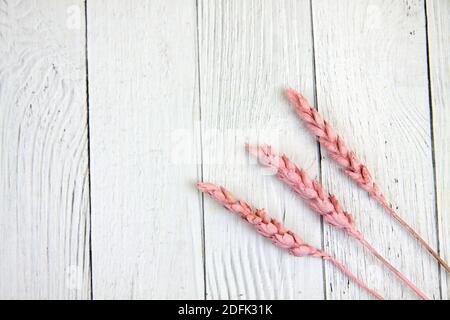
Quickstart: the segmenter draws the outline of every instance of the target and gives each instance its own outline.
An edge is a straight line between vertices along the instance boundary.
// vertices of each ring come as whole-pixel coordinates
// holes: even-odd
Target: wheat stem
[[[360,280],[350,272],[336,259],[332,257],[331,256],[328,260],[344,273],[346,275],[356,283],[362,287],[375,297],[380,300],[381,300],[385,299],[381,296],[375,291],[369,288],[365,285],[365,283]]]
[[[446,271],[450,273],[450,267],[446,262],[446,261],[441,258],[437,252],[435,252],[433,248],[405,221],[398,215],[396,211],[392,209],[384,198],[379,200],[379,202],[391,215],[394,219],[407,229],[410,234],[418,241],[419,241],[426,250],[437,260]]]
[[[421,297],[425,300],[429,300],[429,298],[418,288],[410,281],[399,271],[394,267],[380,254],[372,247],[370,243],[367,242],[367,240],[363,239],[361,240],[360,240],[365,247],[375,256],[381,261],[396,275],[402,280],[406,283]]]

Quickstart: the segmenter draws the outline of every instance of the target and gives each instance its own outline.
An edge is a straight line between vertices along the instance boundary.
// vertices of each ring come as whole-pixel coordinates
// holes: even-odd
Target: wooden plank
[[[313,2],[314,38],[317,68],[317,96],[319,109],[372,171],[380,187],[401,215],[433,246],[437,245],[428,91],[424,2],[420,1],[318,1]],[[340,173],[327,156],[322,163],[322,175],[325,186],[342,200],[345,208],[354,214],[359,225],[366,237],[380,252],[432,298],[439,298],[439,280],[437,264],[396,222],[362,191]],[[406,299],[418,297],[369,255],[360,245],[328,226],[325,230],[325,246],[360,277],[389,298]],[[348,283],[347,279],[338,272],[326,268],[327,294],[331,299],[358,299],[367,297],[360,289]]]
[[[75,0],[62,1],[0,1],[0,151],[0,257],[0,299],[84,299],[90,296],[88,167],[86,123],[85,50],[84,2]]]
[[[197,168],[197,149],[199,145],[199,117],[196,42],[196,1],[88,1],[88,40],[91,140],[92,234],[94,298],[196,299],[204,297],[202,250],[202,227],[200,198],[193,184],[199,179]]]
[[[427,17],[429,52],[430,82],[431,96],[433,115],[433,122],[435,157],[436,183],[438,214],[439,239],[441,254],[446,261],[450,261],[450,217],[448,213],[450,210],[450,187],[449,183],[450,179],[450,114],[449,110],[450,100],[450,3],[445,0],[440,0],[436,1],[427,1]],[[450,299],[450,277],[442,268],[442,299]]]
[[[318,174],[318,147],[301,126],[287,102],[283,97],[282,89],[289,85],[302,90],[309,98],[314,99],[312,41],[309,1],[199,1],[200,76],[201,90],[203,166],[204,180],[226,186],[229,190],[258,207],[265,207],[275,216],[313,245],[321,246],[321,221],[287,187],[245,155],[244,142],[273,144],[277,151],[287,153],[314,176]],[[296,258],[277,248],[257,234],[249,227],[210,200],[204,199],[206,258],[206,286],[208,299],[323,299],[323,284],[322,261],[311,258]]]

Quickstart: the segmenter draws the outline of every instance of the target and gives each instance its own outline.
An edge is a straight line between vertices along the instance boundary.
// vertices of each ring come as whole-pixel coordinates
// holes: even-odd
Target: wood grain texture
[[[428,92],[424,3],[419,1],[313,1],[314,36],[317,71],[317,95],[319,109],[373,173],[376,181],[397,210],[432,246],[436,247],[437,243]],[[324,185],[341,199],[345,208],[353,213],[366,238],[393,264],[432,298],[439,299],[439,275],[436,262],[385,212],[361,190],[346,178],[329,159],[322,160],[322,175]],[[404,299],[417,298],[410,290],[376,261],[359,245],[341,233],[326,227],[325,232],[325,248],[332,252],[362,278],[388,298]],[[346,288],[348,280],[336,271],[326,268],[327,296],[332,299],[358,299],[367,297],[359,288],[352,286]]]
[[[70,0],[66,1],[0,1],[0,224],[0,299],[84,299],[90,296],[88,174],[85,71],[83,1]]]
[[[315,216],[289,189],[245,154],[244,143],[272,143],[277,151],[287,153],[314,176],[318,174],[318,148],[301,127],[292,110],[283,97],[283,90],[288,84],[300,89],[312,100],[314,96],[312,41],[309,1],[199,1],[198,17],[199,23],[200,69],[203,161],[203,180],[223,185],[236,195],[257,207],[263,207],[314,246],[321,247],[321,226],[319,217]],[[231,215],[209,199],[204,199],[207,299],[324,299],[322,263],[319,259],[308,258],[300,259],[288,255],[257,234],[236,217]]]
[[[93,1],[88,3],[88,45],[90,99],[93,278],[94,298],[175,299],[196,299],[204,297],[202,253],[202,221],[199,195],[193,185],[199,178],[199,122],[196,31],[196,1],[175,1]]]
[[[226,186],[237,196],[267,210],[310,243],[334,255],[357,275],[388,298],[405,299],[418,298],[357,243],[336,230],[322,226],[320,219],[291,191],[244,153],[243,143],[271,143],[277,152],[285,153],[342,200],[344,207],[354,214],[361,229],[375,247],[433,299],[450,299],[450,278],[424,250],[393,219],[343,175],[316,144],[283,97],[282,90],[288,85],[302,92],[332,124],[374,173],[375,179],[399,213],[450,261],[450,172],[450,4],[448,0],[357,0],[253,0],[87,1],[87,31],[85,24],[85,0],[2,0],[0,10],[0,299],[126,299],[369,299],[363,291],[332,266],[317,259],[292,257],[275,247],[234,216],[197,192],[193,184],[201,179]],[[90,222],[87,96],[89,96],[92,226]]]
[[[448,213],[450,210],[450,139],[450,79],[450,2],[445,0],[440,0],[436,1],[427,1],[427,10],[429,57],[431,99],[432,103],[435,159],[437,202],[439,222],[439,233],[440,252],[442,256],[446,261],[450,261],[450,217]],[[450,276],[442,269],[442,299],[450,299]]]

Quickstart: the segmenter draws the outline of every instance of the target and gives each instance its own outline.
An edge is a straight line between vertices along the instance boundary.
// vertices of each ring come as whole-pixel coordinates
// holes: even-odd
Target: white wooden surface
[[[401,215],[432,245],[436,247],[436,230],[428,90],[424,5],[422,1],[400,1],[368,2],[342,1],[315,1],[313,5],[313,17],[321,17],[314,20],[318,106],[320,111],[335,127],[371,170],[380,187]],[[327,158],[322,161],[322,178],[324,185],[342,198],[345,207],[353,213],[366,238],[392,263],[429,296],[439,299],[439,285],[438,268],[432,258],[381,208],[343,175],[339,173],[336,166]],[[361,247],[347,237],[327,227],[325,231],[325,247],[372,285],[389,298],[414,298],[414,294],[404,288],[394,276],[383,268]],[[327,293],[335,299],[361,297],[359,289],[351,285],[347,288],[347,280],[338,270],[327,270]]]
[[[435,151],[436,183],[438,216],[439,238],[440,248],[442,256],[448,261],[450,257],[450,215],[448,214],[450,210],[450,161],[449,157],[450,153],[450,47],[450,2],[445,0],[429,1],[427,5],[428,29],[429,55],[431,100],[433,119],[434,145]],[[442,271],[442,297],[449,300],[450,294],[450,276]]]
[[[88,1],[87,11],[88,27],[88,52],[92,207],[93,294],[96,299],[122,298],[126,299],[161,298],[198,299],[203,297],[202,216],[199,197],[193,186],[200,176],[196,162],[199,127],[198,83],[196,45],[195,1],[166,2],[162,1]]]
[[[369,296],[332,267],[314,258],[295,258],[273,247],[238,219],[196,192],[193,184],[200,179],[225,185],[237,196],[266,209],[309,242],[334,254],[360,277],[389,298],[417,298],[354,241],[325,225],[291,192],[244,153],[243,142],[274,144],[275,150],[287,154],[340,198],[370,242],[433,299],[449,299],[449,277],[413,239],[363,192],[345,178],[311,138],[282,96],[282,89],[289,85],[302,91],[369,166],[381,188],[400,214],[449,260],[450,206],[449,198],[450,8],[448,0],[408,1],[295,0],[227,1],[189,0],[149,1],[87,0],[50,1],[0,1],[0,298],[124,299],[365,299]]]
[[[57,299],[90,297],[88,164],[86,116],[85,38],[83,1],[4,1],[0,2],[0,235],[0,298]]]
[[[200,82],[202,119],[203,180],[225,185],[232,192],[256,206],[264,207],[276,217],[292,227],[314,245],[321,246],[321,234],[320,219],[309,212],[304,204],[292,193],[253,160],[248,158],[244,150],[244,142],[273,144],[281,152],[290,153],[315,175],[318,171],[317,145],[306,136],[302,135],[298,121],[282,96],[282,89],[289,84],[300,88],[313,99],[312,38],[309,1],[261,1],[253,3],[236,0],[223,2],[199,1]],[[324,298],[322,264],[319,259],[300,259],[292,257],[272,246],[237,218],[230,215],[209,199],[204,199],[206,266],[206,291],[208,299],[258,299],[262,298],[297,299],[320,299]]]

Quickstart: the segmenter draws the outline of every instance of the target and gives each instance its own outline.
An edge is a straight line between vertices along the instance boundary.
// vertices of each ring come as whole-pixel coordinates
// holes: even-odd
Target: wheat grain
[[[392,217],[408,230],[411,235],[422,244],[427,251],[442,265],[447,272],[450,272],[450,267],[428,243],[404,220],[398,214],[389,204],[387,200],[375,183],[369,170],[356,156],[354,152],[350,151],[343,140],[335,133],[333,129],[320,115],[317,110],[311,107],[306,99],[299,93],[292,89],[287,89],[286,95],[295,108],[296,113],[305,123],[310,132],[318,138],[320,145],[326,149],[332,159],[342,166],[345,173],[363,189],[385,209],[389,212]]]
[[[242,200],[237,200],[232,196],[230,192],[223,188],[210,183],[198,183],[197,186],[199,190],[207,194],[230,211],[239,215],[244,220],[250,224],[263,236],[272,240],[273,244],[280,248],[287,249],[291,255],[299,257],[310,256],[320,258],[329,261],[337,267],[352,280],[366,290],[372,295],[378,299],[383,300],[382,296],[368,287],[365,283],[360,280],[341,264],[338,260],[322,251],[306,243],[297,235],[288,229],[282,224],[276,220],[270,217],[264,209],[254,209],[246,202]]]
[[[278,178],[287,184],[301,197],[307,202],[308,206],[316,212],[323,216],[324,220],[331,225],[345,231],[345,232],[359,241],[382,262],[405,283],[410,287],[421,297],[426,300],[430,299],[399,271],[386,260],[365,240],[363,235],[356,227],[352,215],[342,209],[340,204],[336,197],[327,193],[319,183],[310,179],[305,171],[297,166],[285,155],[279,156],[275,154],[270,146],[261,146],[253,147],[246,144],[246,150],[257,157],[261,164],[272,169],[276,172]]]

